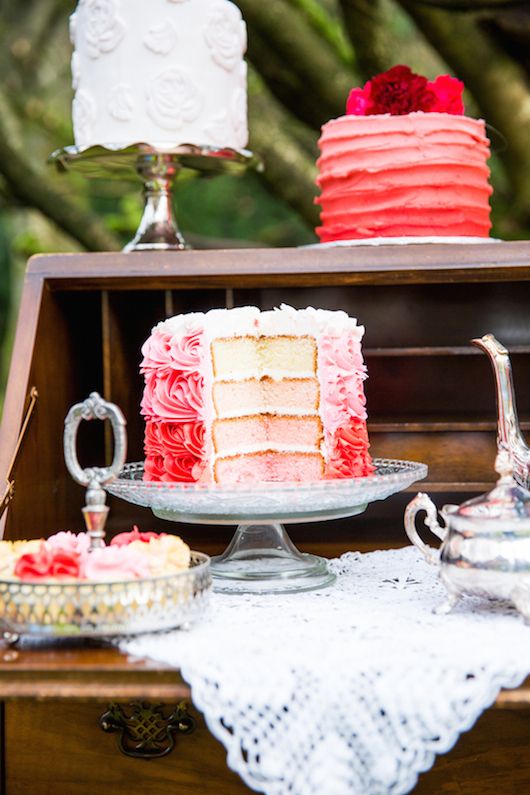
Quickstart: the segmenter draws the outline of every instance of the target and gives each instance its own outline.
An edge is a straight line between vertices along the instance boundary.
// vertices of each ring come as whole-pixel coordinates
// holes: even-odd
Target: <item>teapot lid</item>
[[[530,492],[516,482],[513,476],[513,470],[512,457],[507,447],[501,444],[499,447],[495,462],[495,470],[500,476],[495,486],[491,491],[463,503],[458,508],[453,515],[464,517],[475,517],[506,520],[514,519],[519,520],[530,519]]]

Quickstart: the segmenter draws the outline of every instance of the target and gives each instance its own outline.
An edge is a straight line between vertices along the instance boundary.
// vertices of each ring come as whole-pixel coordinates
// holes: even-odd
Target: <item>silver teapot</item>
[[[459,505],[446,505],[439,511],[445,526],[439,525],[436,507],[426,494],[420,492],[409,504],[405,513],[405,529],[410,540],[424,555],[428,562],[439,565],[440,577],[448,592],[448,599],[436,609],[437,613],[448,613],[463,595],[469,595],[511,601],[526,620],[530,622],[530,493],[514,479],[511,453],[506,446],[501,444],[495,463],[496,470],[500,476],[492,491]],[[416,516],[421,510],[426,512],[425,524],[442,542],[440,549],[431,548],[421,539],[416,528]]]
[[[510,358],[508,350],[490,333],[481,338],[473,339],[472,343],[488,354],[493,369],[495,378],[498,415],[497,433],[498,437],[498,447],[503,446],[508,450],[512,458],[513,472],[515,479],[526,488],[530,488],[530,450],[525,441],[520,429],[517,413]]]

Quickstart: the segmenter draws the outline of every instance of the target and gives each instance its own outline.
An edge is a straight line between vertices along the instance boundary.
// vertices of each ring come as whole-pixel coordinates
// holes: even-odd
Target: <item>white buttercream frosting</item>
[[[245,24],[237,5],[229,0],[80,0],[71,18],[70,33],[73,46],[74,127],[75,143],[80,146],[105,145],[125,145],[144,142],[163,149],[186,143],[198,145],[244,148],[248,142],[246,65],[243,59],[247,41]]]
[[[260,317],[260,311],[257,307],[247,306],[231,309],[218,309],[207,312],[205,316],[205,333],[207,339],[212,339],[236,336],[258,336],[258,325]]]

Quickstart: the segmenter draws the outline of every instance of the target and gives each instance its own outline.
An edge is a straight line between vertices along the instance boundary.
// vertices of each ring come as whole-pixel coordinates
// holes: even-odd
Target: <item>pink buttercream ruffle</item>
[[[366,376],[366,368],[363,360],[360,341],[349,332],[339,336],[323,336],[319,342],[319,374],[321,386],[321,397],[320,408],[325,430],[325,442],[327,454],[326,478],[362,477],[371,474],[373,469],[368,451],[369,445],[366,424],[367,416],[363,383]]]
[[[151,481],[169,481],[194,482],[200,478],[205,468],[205,437],[204,416],[205,412],[204,377],[204,339],[202,330],[197,330],[184,335],[171,334],[156,327],[142,349],[144,357],[141,368],[145,378],[145,386],[141,406],[142,415],[146,418],[144,479]]]

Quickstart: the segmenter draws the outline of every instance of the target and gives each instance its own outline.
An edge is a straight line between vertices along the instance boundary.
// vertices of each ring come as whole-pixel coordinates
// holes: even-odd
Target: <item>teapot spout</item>
[[[495,378],[498,416],[497,435],[498,449],[507,448],[512,459],[514,476],[519,483],[528,489],[530,482],[529,466],[530,462],[530,450],[526,444],[520,429],[517,413],[511,365],[508,350],[491,334],[487,334],[481,338],[473,339],[472,343],[483,350],[488,355],[493,368]]]

